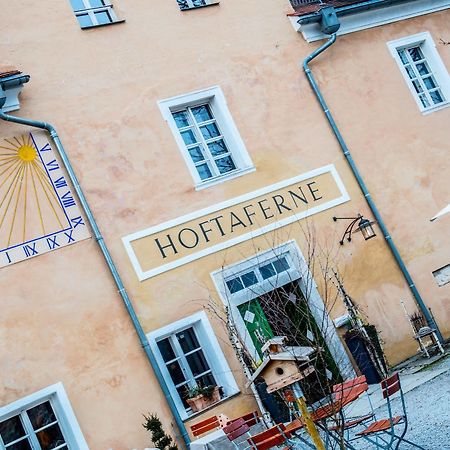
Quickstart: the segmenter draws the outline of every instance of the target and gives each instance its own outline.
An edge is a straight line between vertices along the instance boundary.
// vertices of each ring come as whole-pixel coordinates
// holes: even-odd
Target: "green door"
[[[261,359],[263,355],[261,349],[266,341],[274,337],[272,329],[262,308],[258,299],[254,299],[237,307],[243,319],[253,343]]]

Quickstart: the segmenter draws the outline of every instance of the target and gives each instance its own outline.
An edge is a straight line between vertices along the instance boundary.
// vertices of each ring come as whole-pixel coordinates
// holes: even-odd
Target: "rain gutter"
[[[328,121],[355,178],[374,217],[377,222],[398,266],[399,267],[418,306],[430,327],[435,330],[439,340],[442,344],[443,340],[442,335],[434,319],[418,291],[412,278],[408,271],[404,262],[393,240],[363,179],[355,163],[348,147],[328,107],[309,66],[309,63],[332,45],[336,40],[336,32],[339,27],[339,22],[336,29],[327,41],[321,46],[305,58],[303,62],[303,69],[306,75],[314,93]],[[325,15],[330,9],[325,7],[322,14],[322,28],[325,23]]]
[[[336,14],[339,16],[347,15],[380,7],[392,5],[398,3],[400,3],[405,0],[369,0],[367,1],[363,1],[355,4],[343,6],[336,8]],[[321,22],[322,18],[321,9],[319,11],[306,15],[300,17],[297,23],[302,24],[300,25],[317,22]]]
[[[117,287],[120,295],[140,341],[140,342],[151,365],[173,415],[186,447],[189,448],[190,444],[190,438],[165,381],[136,313],[118,271],[96,222],[93,214],[76,176],[70,161],[66,153],[55,128],[49,123],[22,118],[5,114],[1,109],[3,106],[5,99],[0,97],[0,119],[28,126],[47,130],[52,138],[54,142],[59,155],[68,174],[70,180],[80,201],[82,208],[91,227],[94,233],[95,239],[99,246]]]

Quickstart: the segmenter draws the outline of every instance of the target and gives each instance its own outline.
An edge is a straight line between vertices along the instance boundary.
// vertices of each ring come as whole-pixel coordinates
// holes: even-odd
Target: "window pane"
[[[221,174],[226,173],[235,169],[236,169],[236,167],[233,161],[229,155],[228,157],[222,158],[215,161],[219,171]]]
[[[241,279],[245,287],[249,287],[259,282],[258,281],[254,272],[252,271],[250,272],[245,274],[241,276]]]
[[[207,179],[212,178],[212,174],[207,164],[202,164],[198,166],[196,166],[196,167],[200,177],[203,180]]]
[[[108,12],[106,11],[102,11],[100,12],[95,12],[95,16],[97,20],[99,25],[103,24],[107,24],[112,22],[112,20]]]
[[[430,95],[432,99],[434,104],[438,104],[442,102],[443,102],[443,98],[439,91],[437,90],[438,91],[431,92]]]
[[[224,141],[222,139],[212,143],[208,143],[208,147],[210,151],[213,156],[217,156],[224,153],[227,153],[228,151]]]
[[[86,9],[86,8],[82,0],[70,0],[71,4],[72,7],[74,11],[76,11]]]
[[[206,4],[205,0],[192,0],[193,5],[197,7],[198,6],[202,6],[206,5]]]
[[[433,77],[428,77],[423,79],[425,85],[427,89],[432,89],[436,87],[436,85],[433,79]]]
[[[283,256],[282,258],[278,259],[273,262],[274,269],[275,269],[277,273],[280,273],[289,269],[289,265],[287,261]]]
[[[186,130],[188,131],[183,131],[181,134],[186,145],[188,145],[196,143],[197,141],[194,134],[192,130]]]
[[[398,50],[398,53],[403,64],[408,64],[408,60],[405,53],[405,50]]]
[[[407,65],[406,67],[405,65],[405,68],[410,79],[413,79],[417,77],[411,66]]]
[[[213,119],[213,117],[211,113],[208,105],[201,105],[203,106],[196,107],[191,109],[192,112],[196,121],[198,122],[202,122]]]
[[[408,51],[413,61],[418,61],[424,59],[422,52],[419,47],[415,47],[408,49]]]
[[[34,430],[41,428],[55,421],[56,419],[52,408],[49,401],[41,404],[28,410],[27,413],[29,417],[32,424]]]
[[[275,275],[276,273],[271,263],[264,266],[261,266],[259,270],[263,279],[267,279]]]
[[[36,434],[39,442],[43,450],[50,450],[64,444],[65,442],[63,435],[58,424],[55,424],[37,433]]]
[[[186,357],[190,368],[193,373],[194,377],[209,370],[210,369],[202,350],[200,350]]]
[[[84,28],[92,26],[93,24],[88,14],[82,14],[76,16],[81,28]]]
[[[423,106],[425,107],[429,107],[430,105],[428,100],[425,95],[419,95],[419,97]]]
[[[211,124],[204,126],[200,127],[201,132],[204,138],[208,139],[216,137],[220,135],[220,133],[215,123],[211,123]]]
[[[176,357],[172,347],[169,339],[168,338],[157,342],[157,344],[160,352],[165,362],[173,360]]]
[[[167,366],[168,370],[174,384],[177,385],[185,381],[186,381],[182,370],[177,360],[167,364]]]
[[[188,126],[189,126],[188,115],[187,111],[179,111],[181,112],[174,113],[172,114],[175,120],[176,124],[178,128],[182,128]]]
[[[16,440],[26,435],[22,424],[19,416],[15,416],[5,421],[0,422],[0,434],[2,438],[4,443],[7,444]]]
[[[31,447],[29,442],[28,439],[25,439],[12,445],[7,447],[7,450],[31,450]]]
[[[186,409],[190,408],[190,407],[186,401],[187,389],[187,385],[184,385],[177,388],[177,391],[182,401],[183,405]]]
[[[236,278],[231,280],[226,281],[227,286],[230,291],[231,295],[232,294],[244,289],[244,287],[239,277]]]
[[[426,63],[420,63],[416,65],[416,67],[421,76],[422,75],[425,75],[429,73],[429,71],[427,67]]]
[[[187,0],[177,0],[179,6],[181,10],[188,9],[189,7],[188,2],[187,4]]]
[[[197,378],[195,379],[196,383],[201,386],[216,386],[217,384],[215,380],[215,379],[211,373],[210,373]]]
[[[190,155],[194,163],[199,162],[205,160],[200,147],[194,147],[189,149],[188,150]]]
[[[187,353],[200,347],[199,343],[195,334],[193,328],[189,328],[185,330],[176,334],[176,336],[184,353]]]
[[[420,84],[417,80],[414,80],[413,83],[415,89],[417,93],[419,93],[423,92],[422,86]]]
[[[109,3],[107,3],[103,0],[90,0],[90,2],[91,8],[102,7]]]

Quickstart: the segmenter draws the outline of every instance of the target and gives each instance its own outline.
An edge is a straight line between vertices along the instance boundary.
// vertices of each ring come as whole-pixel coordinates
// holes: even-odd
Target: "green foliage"
[[[196,397],[202,395],[206,398],[210,399],[212,397],[214,390],[216,386],[211,385],[207,386],[195,385],[197,386],[191,387],[186,389],[185,398],[188,398],[187,399]]]
[[[145,421],[142,425],[145,429],[151,433],[151,439],[156,448],[163,450],[178,450],[177,445],[173,441],[172,437],[166,434],[163,428],[160,420],[156,414],[149,414],[149,416],[144,416]]]

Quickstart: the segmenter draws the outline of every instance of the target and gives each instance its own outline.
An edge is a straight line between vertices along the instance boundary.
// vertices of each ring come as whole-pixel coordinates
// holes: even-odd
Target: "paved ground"
[[[402,386],[406,392],[405,396],[408,415],[409,425],[406,438],[420,445],[427,450],[450,450],[450,355],[431,366],[414,373],[407,369],[401,374]],[[388,417],[387,407],[382,399],[378,390],[371,389],[371,393],[377,418]],[[394,413],[401,413],[401,403],[398,397],[393,400]],[[363,402],[367,403],[367,399],[361,399],[360,403],[354,407],[358,413],[364,411]],[[373,448],[368,442],[354,447],[366,450]],[[415,448],[403,442],[398,449],[407,450]]]

